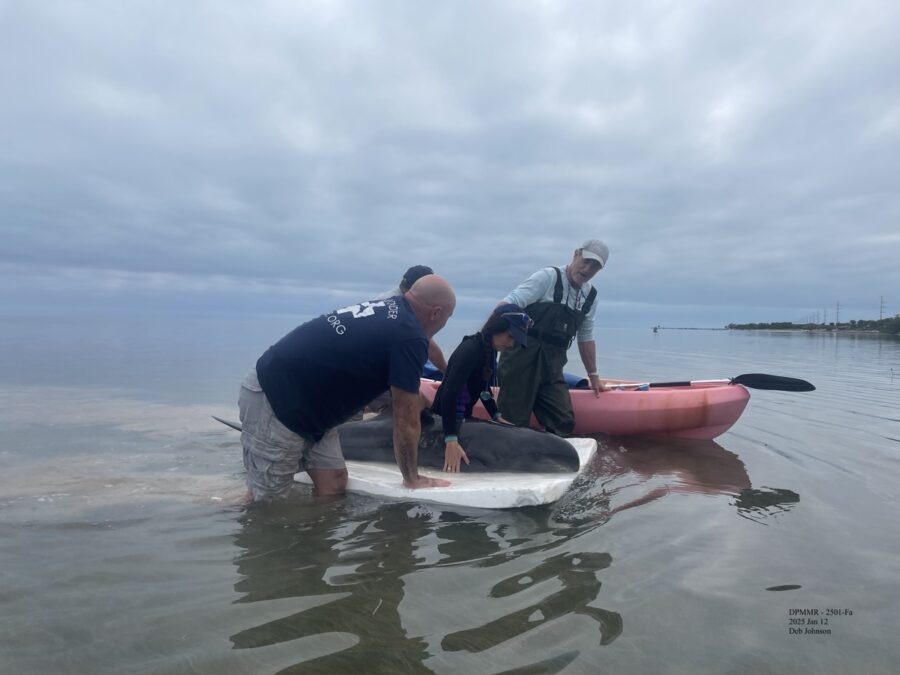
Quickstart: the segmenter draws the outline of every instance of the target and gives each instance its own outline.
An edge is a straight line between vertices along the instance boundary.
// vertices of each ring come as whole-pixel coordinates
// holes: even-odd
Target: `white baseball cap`
[[[581,248],[581,254],[583,258],[597,260],[601,265],[601,269],[605,267],[609,254],[609,250],[607,246],[603,241],[596,239],[591,239],[584,242]]]

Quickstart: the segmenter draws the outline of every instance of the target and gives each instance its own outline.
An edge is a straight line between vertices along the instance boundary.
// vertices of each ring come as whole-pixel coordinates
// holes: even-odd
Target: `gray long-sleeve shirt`
[[[513,303],[525,308],[529,305],[542,301],[552,302],[554,298],[554,291],[556,280],[556,273],[553,267],[547,267],[537,271],[513,290],[510,294],[504,298],[504,302]],[[581,308],[591,290],[592,286],[589,282],[576,289],[569,281],[565,272],[565,267],[561,267],[563,302],[572,308],[577,310]],[[594,317],[598,303],[594,302],[579,327],[577,333],[577,339],[579,343],[593,341]]]

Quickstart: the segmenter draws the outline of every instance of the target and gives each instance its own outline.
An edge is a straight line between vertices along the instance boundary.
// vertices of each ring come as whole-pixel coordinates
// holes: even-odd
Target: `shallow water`
[[[302,487],[291,502],[244,509],[238,434],[210,420],[211,413],[234,418],[236,388],[245,370],[265,347],[293,325],[289,320],[117,318],[4,321],[0,341],[0,587],[0,672],[321,673],[894,673],[900,654],[896,638],[900,571],[900,341],[872,337],[714,331],[600,331],[600,369],[605,375],[653,380],[717,378],[760,371],[809,379],[819,388],[810,394],[753,391],[748,408],[733,429],[712,442],[600,438],[600,453],[557,505],[506,511],[479,511],[354,496],[318,503]],[[465,330],[450,327],[440,341],[449,348]]]

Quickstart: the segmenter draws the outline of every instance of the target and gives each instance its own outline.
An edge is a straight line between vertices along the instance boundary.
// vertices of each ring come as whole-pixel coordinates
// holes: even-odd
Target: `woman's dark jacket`
[[[444,436],[457,434],[460,420],[471,418],[475,402],[480,399],[492,419],[497,416],[498,410],[490,389],[490,383],[494,375],[496,354],[491,346],[490,337],[485,337],[480,331],[474,335],[466,336],[451,355],[443,381],[436,393],[431,409],[433,413],[441,416]]]

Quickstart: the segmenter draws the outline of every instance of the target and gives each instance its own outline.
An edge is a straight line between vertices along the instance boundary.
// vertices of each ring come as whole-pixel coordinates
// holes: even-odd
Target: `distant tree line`
[[[877,320],[853,320],[836,324],[832,322],[827,324],[815,323],[775,322],[767,323],[728,324],[725,328],[739,330],[846,330],[876,332],[895,335],[900,333],[900,314],[894,317]]]

